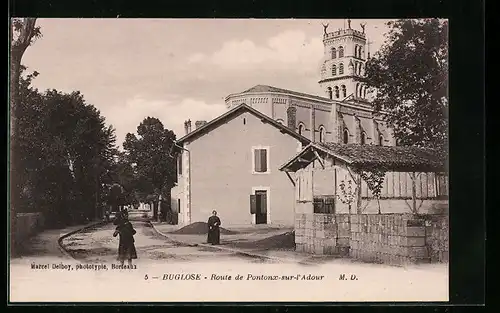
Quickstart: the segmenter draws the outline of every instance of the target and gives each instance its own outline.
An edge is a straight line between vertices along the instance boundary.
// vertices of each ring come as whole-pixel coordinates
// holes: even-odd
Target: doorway
[[[266,190],[256,190],[255,192],[256,202],[255,223],[258,224],[267,224],[267,209],[268,205],[267,200],[268,199],[267,192]]]

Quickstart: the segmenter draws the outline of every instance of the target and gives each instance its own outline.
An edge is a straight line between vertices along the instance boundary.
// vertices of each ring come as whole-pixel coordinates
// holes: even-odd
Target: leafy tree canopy
[[[116,149],[114,129],[106,125],[104,118],[94,106],[87,103],[79,92],[67,93],[51,90],[41,93],[29,85],[38,73],[29,73],[22,67],[25,74],[20,80],[20,96],[17,139],[13,147],[19,159],[18,188],[21,192],[17,195],[22,204],[22,210],[27,211],[44,212],[49,223],[66,223],[78,218],[91,218],[98,214],[96,208],[99,204],[100,195],[103,191],[102,182],[111,167]]]
[[[125,152],[125,157],[133,167],[134,174],[136,178],[135,182],[136,190],[144,195],[150,195],[146,199],[153,199],[153,216],[156,220],[158,216],[158,205],[159,195],[162,195],[164,199],[170,199],[168,194],[170,189],[176,180],[176,165],[173,159],[169,156],[169,152],[176,139],[175,135],[171,130],[165,129],[163,125],[159,119],[151,117],[146,117],[137,128],[137,136],[130,133],[127,134],[123,145]],[[163,217],[164,218],[165,213],[162,209]]]
[[[373,104],[377,112],[383,110],[388,113],[384,118],[392,128],[399,144],[438,148],[445,151],[447,146],[448,110],[448,22],[435,19],[405,19],[387,23],[390,29],[387,35],[387,40],[376,55],[366,62],[366,77],[360,80],[376,91],[376,97]]]
[[[123,145],[128,160],[133,164],[135,172],[137,176],[137,187],[139,191],[146,193],[153,193],[158,194],[165,186],[172,187],[175,181],[175,162],[170,158],[168,153],[176,138],[174,133],[171,130],[165,129],[163,125],[159,119],[151,117],[146,117],[137,128],[137,136],[130,133],[127,134]]]

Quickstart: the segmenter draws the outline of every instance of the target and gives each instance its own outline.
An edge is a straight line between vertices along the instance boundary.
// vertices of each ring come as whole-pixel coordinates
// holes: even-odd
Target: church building
[[[178,151],[178,185],[172,189],[172,209],[179,214],[179,222],[184,225],[205,220],[214,209],[219,211],[224,225],[274,224],[290,226],[294,224],[295,189],[289,180],[297,179],[288,174],[288,180],[279,167],[312,142],[326,142],[350,144],[394,146],[395,142],[392,132],[385,124],[381,116],[373,111],[369,102],[370,95],[366,87],[356,79],[362,76],[367,58],[366,48],[367,40],[365,32],[352,29],[349,20],[348,28],[330,32],[325,27],[323,36],[324,52],[319,83],[324,94],[315,95],[264,85],[258,85],[239,93],[231,94],[224,99],[229,111],[209,122],[197,121],[195,130],[191,130],[191,121],[185,121],[186,134],[177,141]]]
[[[324,93],[320,95],[314,95],[263,85],[255,86],[245,91],[227,96],[225,100],[226,106],[230,109],[242,103],[249,105],[313,141],[322,142],[335,142],[348,144],[352,143],[391,146],[396,145],[392,132],[386,125],[381,116],[375,114],[369,102],[371,96],[365,86],[356,79],[364,74],[365,62],[369,56],[366,52],[367,38],[365,32],[351,29],[349,21],[349,28],[330,32],[325,31],[323,37],[324,53],[320,76],[319,84]]]

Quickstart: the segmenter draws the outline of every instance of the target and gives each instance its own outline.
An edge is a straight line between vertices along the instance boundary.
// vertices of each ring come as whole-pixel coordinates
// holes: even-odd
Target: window
[[[344,129],[343,136],[343,142],[344,144],[348,144],[349,138],[349,133],[347,129]]]
[[[347,95],[346,86],[344,85],[341,86],[342,94],[342,95],[344,98],[348,96]]]
[[[182,154],[179,154],[177,160],[178,175],[182,175]]]
[[[320,142],[324,142],[325,140],[325,128],[322,126],[320,126],[319,129],[319,140]]]
[[[383,146],[384,138],[381,134],[379,137],[379,146]]]
[[[314,197],[313,203],[314,209],[314,213],[330,214],[334,214],[335,213],[335,209],[334,205],[335,201],[335,197],[333,196],[317,196],[319,197]]]
[[[335,86],[335,96],[336,98],[340,98],[339,87],[337,86]]]
[[[363,97],[366,98],[367,92],[366,86],[363,91]]]
[[[366,143],[366,134],[367,133],[363,132],[361,134],[361,143],[360,141],[361,145],[367,144]]]
[[[339,50],[338,57],[340,58],[344,57],[344,48],[341,46],[340,45]]]
[[[344,67],[343,63],[340,63],[339,68],[339,74],[343,74],[344,72]]]
[[[303,124],[299,124],[298,129],[298,131],[299,135],[303,135],[304,126]]]
[[[358,82],[356,85],[356,89],[355,93],[356,97],[358,97],[360,93],[359,91],[360,87],[360,85]]]
[[[331,58],[334,59],[336,58],[336,53],[337,55],[336,51],[335,47],[334,49],[333,47],[331,50]]]
[[[327,90],[329,98],[330,99],[332,99],[332,88],[330,87],[328,87]]]
[[[333,65],[332,66],[332,76],[335,76],[337,73],[337,69],[335,64]]]
[[[356,59],[358,56],[358,52],[359,46],[357,45],[355,45],[355,55]]]
[[[268,173],[268,148],[263,148],[257,147],[259,148],[253,148],[253,173]]]

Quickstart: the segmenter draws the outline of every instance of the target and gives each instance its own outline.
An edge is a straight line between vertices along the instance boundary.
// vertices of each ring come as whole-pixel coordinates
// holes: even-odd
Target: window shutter
[[[267,172],[267,151],[266,149],[262,149],[260,154],[261,158],[261,171],[263,172]]]
[[[254,171],[257,172],[261,172],[261,164],[260,149],[255,149],[254,152],[254,158],[255,166]]]
[[[257,205],[256,196],[257,195],[250,195],[250,213],[252,214],[256,214]]]
[[[263,214],[267,214],[267,195],[268,194],[264,193],[260,195],[261,199],[260,198],[261,208],[261,213]]]

